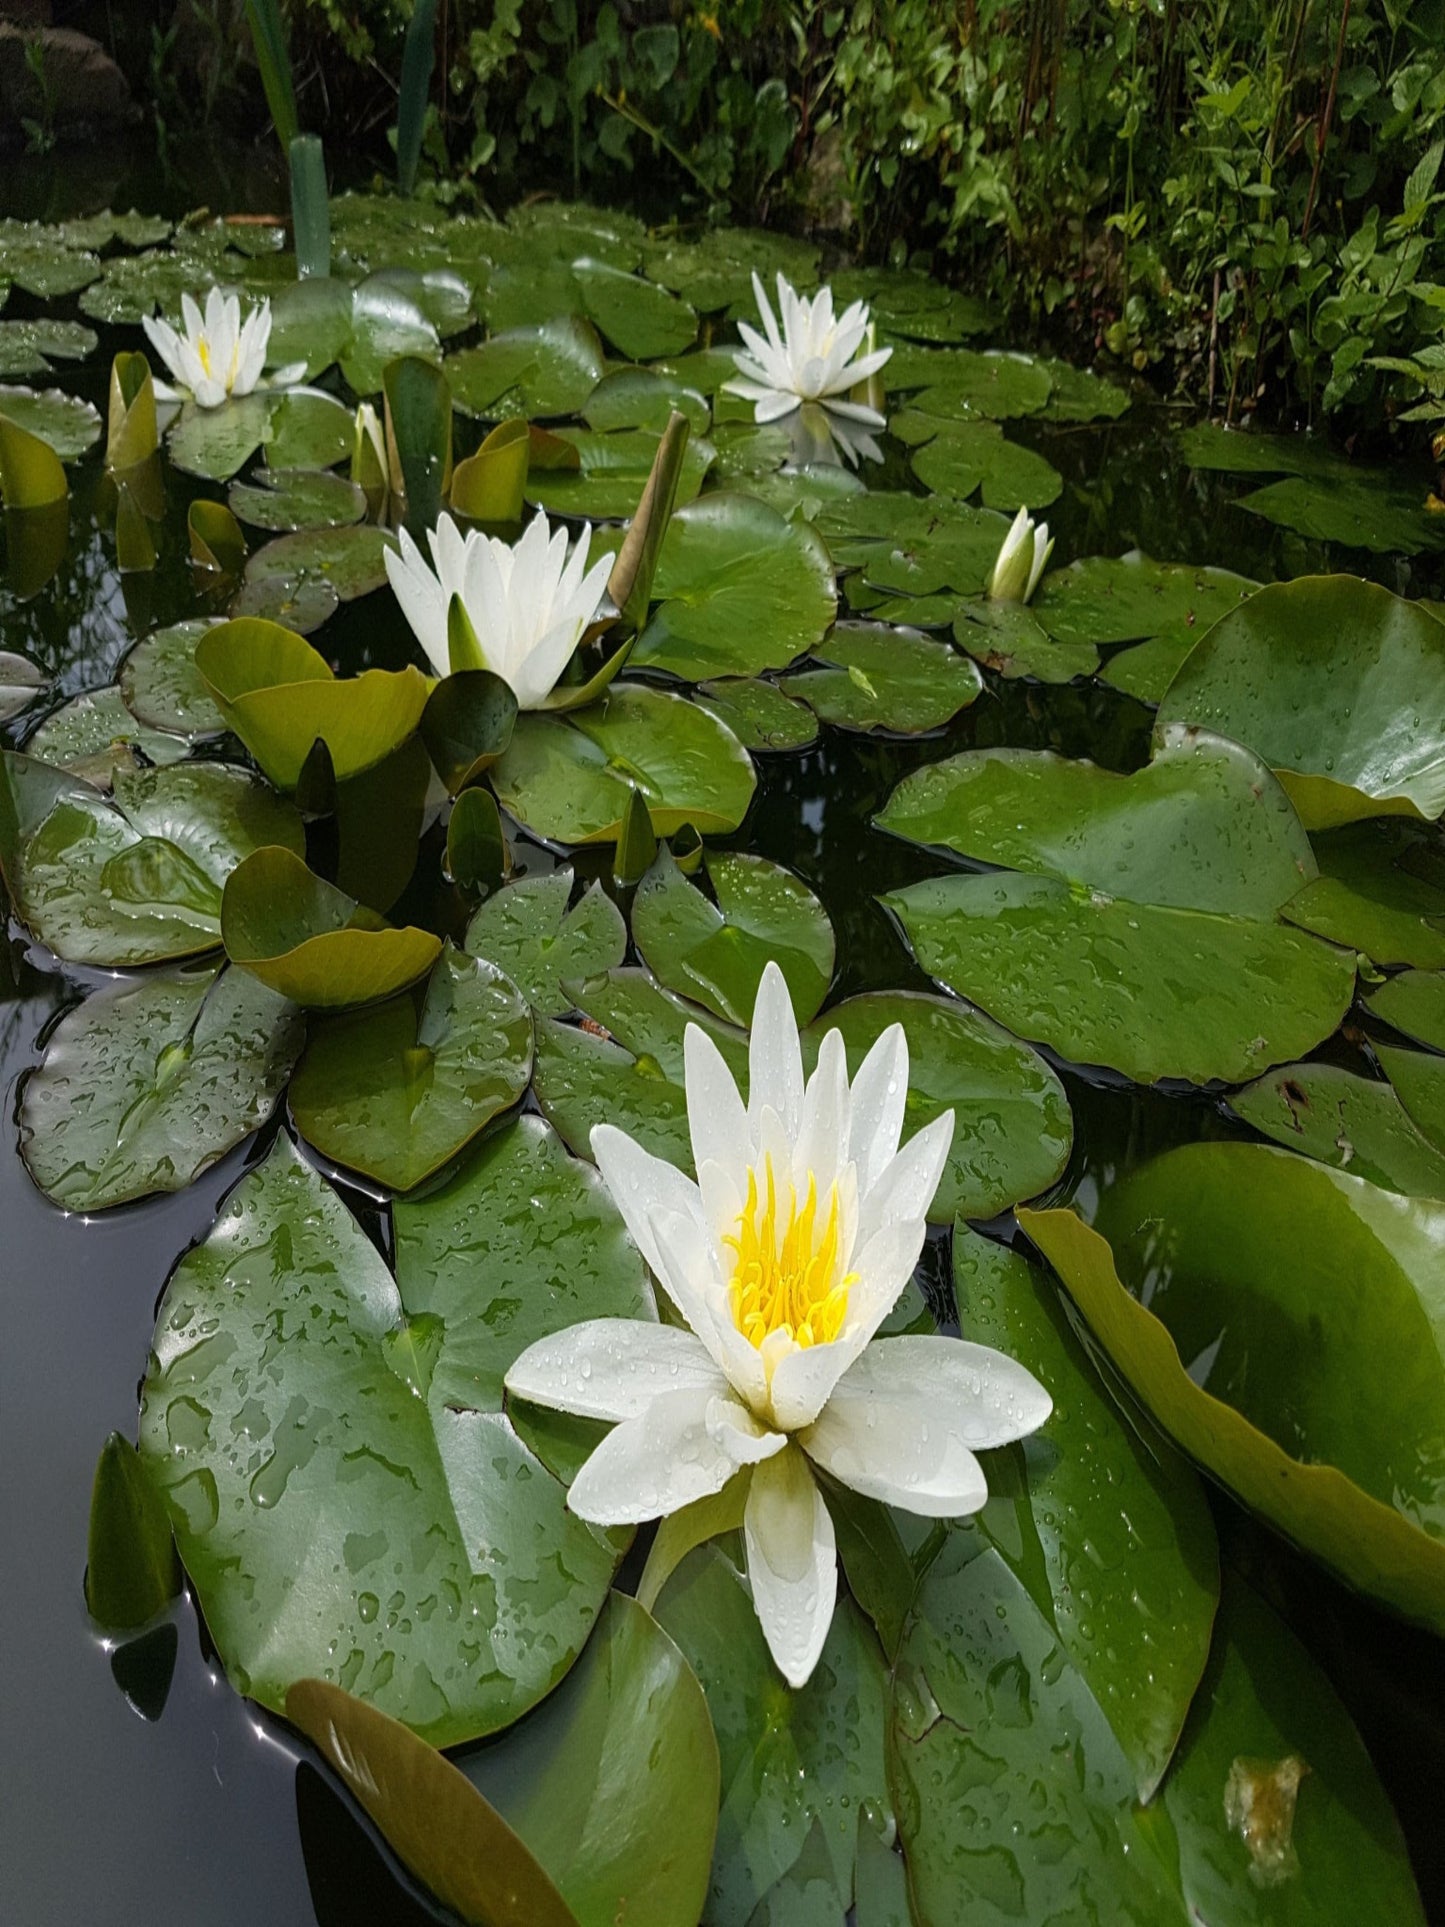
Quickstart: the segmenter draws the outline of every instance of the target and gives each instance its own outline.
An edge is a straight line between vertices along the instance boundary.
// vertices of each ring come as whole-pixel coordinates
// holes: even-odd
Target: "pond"
[[[989,355],[989,316],[921,276],[838,270],[894,350],[876,459],[831,466],[721,392],[752,271],[818,283],[817,252],[777,237],[649,234],[634,217],[537,202],[500,229],[431,208],[337,201],[331,282],[296,282],[282,233],[210,220],[0,230],[11,417],[60,446],[69,500],[8,515],[0,647],[32,665],[0,735],[43,803],[7,801],[0,852],[13,891],[1,997],[6,1340],[8,1912],[19,1921],[452,1919],[275,1708],[313,1672],[448,1744],[508,1726],[552,1684],[589,1630],[624,1546],[448,1467],[440,1491],[531,1579],[487,1575],[516,1645],[492,1687],[414,1547],[385,1579],[388,1531],[426,1533],[329,1433],[364,1433],[379,1376],[431,1412],[444,1461],[449,1425],[502,1427],[500,1484],[571,1478],[597,1438],[584,1421],[500,1395],[522,1341],[596,1311],[636,1313],[648,1291],[618,1218],[578,1159],[599,1121],[687,1162],[680,1032],[691,1017],[736,1069],[765,955],[778,957],[813,1051],[838,1005],[856,1069],[893,1016],[909,1028],[910,1130],[951,1103],[960,1113],[918,1274],[896,1330],[961,1333],[1013,1354],[1049,1385],[1061,1431],[985,1455],[993,1495],[973,1530],[839,1502],[841,1604],[806,1718],[771,1669],[751,1613],[735,1624],[722,1554],[693,1552],[658,1612],[705,1687],[723,1758],[714,1921],[1183,1918],[1181,1893],[1228,1898],[1218,1919],[1276,1919],[1301,1881],[1314,1919],[1406,1919],[1415,1904],[1390,1800],[1429,1916],[1444,1907],[1438,1313],[1445,1166],[1445,532],[1423,509],[1428,472],[1378,474],[1308,439],[1230,436],[1043,354]],[[388,405],[410,521],[498,422],[531,418],[472,480],[488,487],[521,449],[517,489],[615,551],[677,405],[690,422],[677,506],[632,656],[575,712],[516,715],[466,666],[437,685],[385,579],[375,482],[350,411]],[[619,1601],[550,1711],[465,1757],[584,1920],[617,1869],[551,1838],[536,1808],[567,1760],[667,1755],[684,1787],[708,1784],[679,1706],[698,1690],[685,1666],[652,1738],[635,1705],[596,1712],[602,1670],[661,1664]],[[305,400],[186,408],[160,456],[119,488],[106,474],[113,361],[147,346],[140,316],[216,279],[271,299],[274,362],[303,361]],[[86,1609],[96,1460],[109,1435],[165,1494],[190,1585],[140,1633],[104,1633]],[[308,1279],[337,1262],[356,1329],[333,1380],[298,1365]],[[982,593],[1015,507],[1046,515],[1056,544],[1028,607]],[[202,1075],[210,981],[164,960],[211,957],[223,931],[239,986]],[[362,1302],[397,1274],[408,1313],[362,1359]],[[489,1293],[464,1346],[457,1248]],[[307,1535],[345,1531],[345,1560],[318,1585]],[[621,1560],[616,1585],[649,1585],[650,1528]],[[978,1846],[990,1816],[1013,1829],[1009,1873]],[[95,839],[129,879],[93,887],[84,854]],[[364,671],[387,696],[360,717],[342,707]],[[257,766],[243,811],[214,765]],[[980,1764],[957,1736],[990,1722],[998,1755]],[[1138,1398],[1213,1478],[1199,1478],[1139,1410]],[[55,388],[91,405],[27,404],[13,390]],[[1167,1327],[1193,1377],[1147,1351]],[[422,1039],[405,986],[430,972]],[[1059,1841],[1094,1843],[1063,1885]]]

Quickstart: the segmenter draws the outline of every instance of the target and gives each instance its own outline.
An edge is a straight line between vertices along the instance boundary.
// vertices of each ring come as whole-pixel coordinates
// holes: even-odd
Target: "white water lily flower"
[[[147,316],[142,321],[144,332],[180,387],[201,408],[216,408],[230,398],[247,396],[261,384],[272,324],[269,300],[252,309],[242,324],[239,298],[213,285],[206,296],[205,314],[190,294],[182,294],[183,334],[163,319]],[[271,386],[284,387],[299,380],[305,372],[305,362],[290,365],[274,374]]]
[[[874,408],[846,399],[848,392],[881,369],[892,355],[891,347],[856,355],[869,333],[869,309],[860,300],[835,319],[831,289],[825,288],[811,299],[799,295],[780,272],[776,277],[781,328],[756,272],[751,279],[765,335],[742,322],[738,326],[747,350],[733,355],[740,377],[724,383],[724,391],[755,402],[755,422],[766,423],[787,417],[804,402],[818,402],[843,419],[859,423],[866,428],[884,428],[886,418]]]
[[[408,532],[400,533],[400,553],[388,550],[384,559],[388,577],[401,609],[439,676],[451,672],[447,616],[453,595],[458,596],[479,641],[484,666],[505,679],[522,709],[538,707],[552,691],[598,610],[615,558],[606,554],[588,571],[586,565],[591,529],[586,524],[569,554],[566,529],[551,531],[545,515],[538,512],[514,546],[473,529],[464,536],[451,516],[444,513],[428,536],[435,573]]]
[[[529,1346],[505,1376],[511,1393],[564,1411],[615,1422],[575,1479],[567,1502],[576,1515],[603,1526],[664,1517],[747,1476],[744,1537],[753,1600],[774,1661],[794,1687],[809,1679],[825,1642],[836,1598],[835,1534],[814,1467],[867,1496],[935,1518],[973,1513],[988,1495],[976,1452],[1032,1432],[1052,1409],[1047,1391],[1023,1368],[995,1350],[947,1337],[874,1335],[914,1272],[954,1127],[948,1112],[899,1147],[908,1083],[908,1045],[899,1024],[882,1033],[849,1086],[842,1033],[829,1031],[805,1085],[797,1025],[781,971],[769,962],[755,1004],[746,1107],[713,1041],[695,1025],[685,1032],[686,1093],[697,1184],[609,1124],[592,1130],[593,1156],[633,1238],[688,1328],[618,1319],[588,1320]]]
[[[1001,547],[987,583],[987,595],[993,600],[1026,603],[1031,599],[1054,546],[1046,522],[1036,526],[1026,507],[1020,507]]]

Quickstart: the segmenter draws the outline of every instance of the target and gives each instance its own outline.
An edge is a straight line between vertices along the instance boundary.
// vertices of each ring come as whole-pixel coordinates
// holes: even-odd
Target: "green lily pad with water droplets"
[[[673,411],[682,412],[695,436],[707,433],[712,412],[705,397],[683,380],[652,369],[620,367],[603,376],[581,409],[589,428],[599,433],[628,428],[665,429]]]
[[[233,397],[211,409],[187,401],[165,440],[171,463],[184,472],[211,481],[226,481],[238,473],[263,445],[277,401],[270,392],[256,391],[241,397]]]
[[[175,764],[186,756],[191,745],[188,738],[141,724],[127,706],[119,688],[113,685],[75,697],[46,719],[26,742],[26,754],[108,789],[116,768],[136,768],[135,749],[154,765]]]
[[[962,500],[981,487],[984,506],[999,510],[1015,510],[1024,505],[1037,511],[1055,501],[1063,490],[1062,476],[1044,456],[1006,439],[995,422],[941,422],[938,432],[917,449],[910,462],[914,473],[927,489]]]
[[[40,668],[23,656],[7,651],[0,651],[0,721],[7,720],[28,706],[48,685],[48,678]]]
[[[251,553],[246,564],[243,594],[249,599],[247,607],[233,607],[233,614],[267,615],[276,620],[290,620],[270,611],[283,609],[289,600],[329,591],[330,612],[338,601],[352,601],[386,585],[385,553],[396,541],[387,530],[367,524],[324,530],[302,531],[277,537]]]
[[[253,483],[233,483],[228,494],[228,506],[240,522],[273,532],[330,529],[362,522],[368,509],[365,494],[356,483],[325,470],[267,468],[259,471]]]
[[[630,659],[634,667],[660,669],[691,682],[721,676],[754,676],[765,669],[782,667],[820,642],[837,612],[833,566],[823,543],[805,523],[788,521],[775,510],[745,494],[722,491],[679,509],[669,525],[653,584],[656,607]]]
[[[267,1120],[301,1050],[304,1034],[300,1011],[250,977],[214,964],[154,974],[95,992],[69,1012],[47,1039],[43,1061],[25,1082],[19,1116],[20,1148],[33,1179],[53,1201],[69,1211],[93,1212],[156,1192],[181,1191],[208,1167]]]
[[[64,463],[75,462],[96,443],[101,433],[101,417],[93,404],[58,389],[39,391],[26,387],[0,386],[0,414],[28,433],[46,443]]]
[[[1045,365],[1027,354],[992,351],[983,353],[965,348],[934,348],[908,345],[896,347],[883,375],[890,392],[922,390],[935,396],[940,406],[948,408],[954,420],[977,418],[996,420],[1035,414],[1046,406],[1052,391],[1052,380]]]
[[[1107,1065],[1141,1082],[1178,1077],[1194,1083],[1246,1081],[1275,1063],[1297,1058],[1333,1032],[1352,1001],[1355,975],[1353,958],[1294,929],[1250,918],[1133,902],[1044,876],[996,875],[940,878],[889,893],[880,899],[899,919],[918,962],[934,977],[987,1011],[1014,1034],[1039,1042],[1073,1063]]]
[[[1411,859],[1428,853],[1430,846],[1416,827],[1395,818],[1380,818],[1319,833],[1313,838],[1320,874],[1284,907],[1288,920],[1329,940],[1356,949],[1379,965],[1406,964],[1425,969],[1445,968],[1445,890],[1410,868]]]
[[[502,1412],[502,1375],[525,1343],[587,1314],[649,1315],[642,1266],[596,1176],[568,1158],[540,1120],[523,1119],[489,1141],[446,1188],[396,1210],[397,1282],[335,1195],[284,1139],[233,1191],[210,1237],[183,1259],[160,1306],[141,1418],[141,1455],[167,1498],[179,1548],[220,1655],[239,1690],[278,1711],[296,1679],[329,1678],[445,1746],[509,1725],[555,1685],[585,1641],[606,1594],[622,1545],[565,1512],[565,1490],[520,1440]]]
[[[601,344],[591,326],[573,315],[562,319],[495,334],[480,345],[447,357],[444,366],[458,410],[490,421],[519,414],[531,419],[573,415],[581,410],[607,370]]]
[[[1409,970],[1389,979],[1370,994],[1368,1004],[1373,1014],[1414,1040],[1445,1054],[1445,972]]]
[[[978,1528],[1057,1630],[1069,1662],[1089,1686],[1131,1768],[1141,1802],[1152,1799],[1172,1757],[1206,1665],[1219,1589],[1218,1551],[1212,1519],[1199,1477],[1160,1438],[1144,1435],[1119,1409],[1064,1313],[1055,1283],[1016,1252],[987,1240],[958,1222],[953,1233],[954,1287],[961,1333],[970,1341],[991,1346],[1030,1369],[1050,1393],[1054,1410],[1036,1434],[985,1457],[991,1497],[977,1517]]]
[[[703,1005],[724,1021],[741,1026],[749,1025],[765,965],[772,960],[782,969],[798,1024],[807,1024],[821,1005],[834,973],[835,941],[826,911],[806,885],[791,872],[762,857],[738,852],[716,853],[703,859],[715,902],[684,876],[665,847],[638,887],[632,909],[633,938],[647,966],[664,986]]]
[[[292,1082],[289,1102],[299,1130],[324,1156],[400,1192],[411,1190],[451,1161],[493,1118],[516,1103],[529,1083],[532,1060],[532,1027],[527,1004],[500,969],[445,946],[424,986],[366,1010],[342,1014],[312,1026],[304,1058]]]
[[[78,361],[86,359],[96,348],[99,340],[94,331],[78,323],[45,319],[25,321],[15,320],[0,322],[0,377],[9,378],[52,373],[54,361]]]
[[[552,513],[585,518],[591,521],[630,518],[636,511],[662,441],[661,433],[648,429],[624,429],[601,434],[563,428],[557,439],[576,449],[579,460],[576,468],[532,466],[524,483],[526,498]],[[689,436],[679,468],[676,499],[681,505],[695,499],[716,455],[712,443],[701,436]]]
[[[1248,745],[1278,773],[1308,828],[1325,828],[1379,814],[1435,819],[1445,812],[1445,625],[1420,606],[1353,576],[1321,576],[1270,585],[1219,622],[1189,656],[1160,706],[1156,732],[1175,722],[1192,722]]]
[[[823,667],[795,671],[782,679],[783,692],[810,705],[823,721],[850,730],[914,734],[942,727],[979,697],[984,683],[974,663],[945,642],[905,629],[889,628],[877,623],[840,622],[811,653]]]
[[[818,736],[816,715],[805,705],[785,695],[774,683],[752,678],[726,678],[700,683],[696,699],[724,722],[749,751],[784,751],[808,747]]]
[[[1445,550],[1445,516],[1428,511],[1423,503],[1428,484],[1413,486],[1387,473],[1365,472],[1319,479],[1292,475],[1242,497],[1237,506],[1313,539],[1383,554],[1415,555]]]
[[[303,826],[293,807],[245,772],[224,765],[183,763],[160,769],[116,773],[113,798],[49,765],[0,750],[0,862],[16,913],[64,961],[114,967],[162,962],[219,948],[222,886],[237,863],[263,845],[278,845],[297,853],[304,845]]]
[[[1258,588],[1256,582],[1225,570],[1154,561],[1136,549],[1121,557],[1089,556],[1045,575],[1029,607],[1034,618],[1056,641],[1102,645],[1164,636],[1197,640],[1222,616],[1234,610]]]
[[[264,438],[267,465],[272,469],[330,469],[351,458],[355,440],[355,419],[351,411],[320,389],[294,388],[279,396],[271,412]]]
[[[977,663],[1009,679],[1026,678],[1056,685],[1092,675],[1098,669],[1099,656],[1094,644],[1084,641],[1060,642],[1047,633],[1029,609],[1020,603],[974,598],[948,612],[954,639]],[[889,608],[885,602],[876,612],[886,617]]]
[[[222,734],[227,726],[195,662],[195,645],[221,618],[192,618],[156,630],[136,644],[127,654],[120,665],[119,687],[126,706],[137,721],[155,731],[166,730],[192,740]]]
[[[573,1009],[573,998],[563,985],[605,973],[621,964],[627,948],[627,929],[620,911],[597,882],[590,885],[576,905],[568,909],[574,881],[572,868],[565,866],[545,875],[522,878],[490,896],[473,917],[466,934],[466,950],[473,956],[485,958],[509,975],[539,1016],[560,1017]]]
[[[540,838],[570,844],[616,842],[632,791],[641,791],[658,835],[670,835],[687,823],[703,834],[736,830],[751,801],[756,779],[747,752],[719,719],[685,699],[637,684],[614,683],[599,702],[561,719],[534,712],[521,713],[507,750],[490,772],[500,802],[525,827]]]
[[[1376,1054],[1411,1119],[1428,1141],[1438,1150],[1445,1154],[1445,1055],[1377,1045]]]

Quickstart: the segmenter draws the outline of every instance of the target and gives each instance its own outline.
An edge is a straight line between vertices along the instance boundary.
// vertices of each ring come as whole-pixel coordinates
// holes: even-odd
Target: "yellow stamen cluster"
[[[791,1179],[786,1186],[786,1206],[782,1212],[770,1156],[765,1161],[766,1196],[761,1198],[756,1169],[749,1171],[747,1199],[734,1233],[723,1238],[738,1260],[729,1287],[730,1308],[738,1330],[758,1349],[774,1332],[782,1332],[800,1347],[829,1342],[838,1336],[847,1313],[849,1291],[857,1275],[841,1273],[839,1206],[837,1184],[829,1187],[827,1214],[819,1228],[817,1185],[811,1173],[801,1207]]]

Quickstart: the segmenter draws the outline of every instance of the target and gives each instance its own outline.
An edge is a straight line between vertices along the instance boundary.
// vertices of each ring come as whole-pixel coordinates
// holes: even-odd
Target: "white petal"
[[[753,1157],[753,1140],[746,1111],[734,1080],[715,1042],[700,1026],[689,1024],[684,1034],[684,1076],[691,1143],[699,1180],[705,1164],[716,1163],[731,1179],[738,1194],[746,1194],[746,1171]]]
[[[717,1396],[709,1404],[705,1420],[710,1438],[739,1468],[760,1463],[784,1450],[788,1443],[786,1436],[761,1424],[747,1408],[730,1396]]]
[[[659,1222],[675,1216],[692,1222],[701,1236],[703,1230],[702,1199],[695,1184],[669,1163],[650,1154],[619,1128],[603,1124],[593,1128],[590,1141],[593,1156],[610,1194],[646,1262],[686,1320],[706,1343],[710,1323],[702,1314],[693,1282],[685,1275],[675,1277],[658,1240]]]
[[[538,1340],[524,1350],[508,1370],[505,1381],[509,1392],[550,1408],[597,1419],[620,1421],[642,1416],[659,1395],[680,1389],[715,1394],[726,1391],[726,1380],[696,1335],[673,1326],[633,1319],[603,1318],[583,1322]]]
[[[907,1038],[901,1024],[895,1023],[883,1031],[870,1049],[850,1087],[851,1125],[848,1155],[857,1167],[860,1192],[866,1193],[896,1154],[905,1114],[909,1072]]]
[[[762,424],[782,419],[800,407],[801,395],[793,391],[774,391],[757,400],[755,406],[755,423]]]
[[[841,1032],[831,1029],[822,1040],[815,1070],[805,1089],[793,1159],[794,1183],[802,1197],[810,1175],[815,1179],[820,1201],[836,1180],[847,1153],[850,1130],[850,1108],[846,1053]]]
[[[700,1226],[680,1214],[661,1212],[653,1217],[653,1230],[663,1267],[660,1279],[739,1396],[751,1409],[765,1414],[769,1409],[766,1375],[759,1353],[735,1326],[725,1288],[717,1274],[715,1248]]]
[[[786,984],[778,965],[771,960],[765,965],[755,1003],[749,1053],[749,1091],[748,1114],[756,1133],[764,1108],[775,1110],[790,1141],[797,1136],[803,1093],[803,1072],[798,1030]]]
[[[180,338],[174,328],[161,317],[144,316],[142,320],[142,326],[147,338],[171,374],[178,379],[184,380]]]
[[[400,552],[388,547],[384,554],[384,564],[390,585],[405,618],[439,676],[445,676],[449,669],[447,641],[447,603],[438,580],[427,566],[410,534],[402,530]]]
[[[568,1494],[568,1507],[579,1517],[597,1525],[621,1525],[662,1517],[720,1490],[738,1472],[737,1460],[714,1440],[708,1429],[708,1414],[715,1395],[694,1390],[667,1393],[654,1400],[642,1416],[622,1422],[600,1443],[579,1472]]]
[[[192,393],[194,401],[199,407],[207,409],[219,407],[228,400],[228,392],[222,382],[212,377],[204,376],[193,383]]]
[[[954,1135],[954,1114],[950,1109],[914,1135],[860,1198],[859,1237],[866,1243],[884,1225],[894,1220],[917,1220],[925,1217],[941,1179]]]
[[[1050,1396],[1023,1366],[990,1348],[942,1337],[906,1336],[871,1343],[839,1382],[815,1423],[800,1436],[800,1442],[817,1465],[862,1494],[931,1517],[958,1517],[977,1510],[987,1498],[987,1485],[973,1451],[1004,1444],[1037,1429],[1052,1410]]]
[[[758,1466],[753,1473],[743,1518],[748,1574],[758,1617],[773,1659],[790,1685],[798,1689],[810,1678],[826,1640],[835,1605],[837,1578],[835,1540],[831,1518],[802,1453],[790,1449]]]

